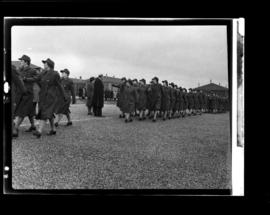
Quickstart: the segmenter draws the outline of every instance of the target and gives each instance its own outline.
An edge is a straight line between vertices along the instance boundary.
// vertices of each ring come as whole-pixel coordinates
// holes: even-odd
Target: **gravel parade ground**
[[[57,129],[57,136],[47,136],[46,132],[50,130],[47,124],[43,135],[39,140],[30,133],[24,132],[30,125],[27,118],[25,119],[19,133],[19,138],[12,141],[12,185],[14,189],[231,189],[231,183],[230,121],[229,113],[215,114],[207,114],[163,121],[160,119],[155,123],[149,120],[143,121],[136,120],[131,123],[124,123],[124,120],[119,118],[119,109],[113,104],[105,104],[102,119],[87,115],[87,108],[83,103],[71,105],[72,126],[66,127],[66,120],[65,116]]]

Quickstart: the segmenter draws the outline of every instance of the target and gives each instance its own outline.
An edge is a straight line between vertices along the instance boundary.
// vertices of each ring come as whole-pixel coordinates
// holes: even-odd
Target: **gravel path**
[[[135,121],[131,123],[126,123],[118,118],[119,112],[115,105],[106,104],[103,112],[105,117],[99,119],[88,115],[84,104],[76,104],[71,106],[73,126],[65,127],[65,118],[57,130],[57,135],[48,137],[44,135],[39,139],[24,131],[29,125],[27,120],[24,121],[25,126],[21,128],[19,138],[14,140],[12,144],[12,184],[15,189],[144,189],[171,189],[226,189],[231,188],[231,173],[229,127],[229,114],[206,114],[180,119],[153,122],[149,121]],[[50,129],[47,125],[44,132]]]

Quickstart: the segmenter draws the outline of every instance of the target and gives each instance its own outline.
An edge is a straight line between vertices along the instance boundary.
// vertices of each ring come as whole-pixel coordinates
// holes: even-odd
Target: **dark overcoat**
[[[33,100],[34,100],[33,84],[38,81],[37,80],[38,75],[36,71],[28,66],[19,70],[19,73],[23,80],[25,88],[26,88],[26,93],[22,95],[23,94],[19,91],[16,92],[16,96],[17,98],[15,99],[17,103],[16,106],[14,113],[15,116],[23,117],[27,116],[31,117],[35,115],[35,108]]]
[[[187,95],[188,101],[188,109],[194,109],[194,94],[191,92],[190,91]]]
[[[63,98],[65,97],[65,93],[63,88],[60,82],[60,76],[58,72],[53,70],[46,70],[40,74],[38,79],[41,87],[40,89],[39,98],[39,105],[37,119],[45,120],[47,119],[51,119],[54,117],[54,113],[56,112],[59,99],[59,96]]]
[[[149,110],[153,111],[160,110],[161,106],[161,97],[162,95],[161,96],[162,91],[161,93],[161,87],[163,87],[159,84],[151,84],[149,88],[148,89],[149,108]]]
[[[171,99],[170,106],[170,110],[173,110],[175,105],[176,98],[175,93],[175,89],[174,88],[170,88],[170,99],[171,97],[170,101]]]
[[[170,88],[165,86],[162,86],[162,95],[161,106],[161,110],[164,111],[168,111],[170,107]]]
[[[183,110],[189,109],[188,108],[188,102],[187,93],[185,92],[183,92]]]
[[[143,85],[140,85],[137,90],[137,97],[138,95],[137,101],[137,105],[136,107],[139,111],[144,110],[147,108],[147,92],[146,94],[147,87]]]
[[[137,100],[137,96],[136,89],[132,86],[125,86],[122,95],[122,99],[121,110],[125,113],[131,113],[135,111],[135,104]]]
[[[117,101],[116,106],[119,107],[120,110],[123,111],[121,110],[123,99],[123,92],[125,87],[125,83],[121,83],[117,85],[113,84],[112,86],[117,87],[118,89],[117,97]]]
[[[90,82],[87,84],[86,97],[87,95],[87,100],[86,105],[87,107],[91,107],[92,105],[94,90],[94,83]]]
[[[20,99],[26,92],[27,91],[23,81],[19,73],[16,69],[17,68],[12,68],[12,74],[11,72],[12,80],[11,93],[12,111],[12,118],[14,115],[14,111],[16,107],[16,105]]]
[[[100,78],[96,78],[95,81],[94,86],[93,103],[93,107],[96,108],[103,108],[104,104],[104,85],[101,79]]]
[[[179,104],[179,99],[178,90],[176,89],[174,89],[175,98],[175,102],[173,110],[175,111],[178,110]]]
[[[76,101],[74,85],[73,81],[69,78],[61,78],[60,81],[60,83],[64,90],[66,101],[63,96],[60,96],[61,94],[58,89],[59,96],[58,98],[58,102],[56,110],[56,114],[69,114],[70,112],[70,108],[71,98],[72,96],[72,102],[75,103]]]
[[[182,110],[180,111],[184,110],[184,102],[183,93],[181,90],[179,93],[180,100],[179,98],[179,110]]]
[[[199,109],[199,97],[198,93],[194,93],[194,107],[195,109]]]

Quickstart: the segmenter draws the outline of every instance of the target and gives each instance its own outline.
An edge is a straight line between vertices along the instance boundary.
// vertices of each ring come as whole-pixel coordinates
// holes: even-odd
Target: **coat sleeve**
[[[61,96],[65,99],[66,99],[66,95],[65,94],[64,89],[60,82],[60,76],[57,72],[55,75],[55,81],[56,87],[57,87],[59,91]]]
[[[17,86],[19,90],[23,93],[27,92],[26,91],[26,89],[22,80],[23,79],[21,79],[19,74],[16,70],[12,69],[12,81],[14,82],[15,86]]]
[[[40,78],[40,77],[36,71],[37,70],[31,70],[31,77],[25,77],[23,80],[26,82],[38,82]]]
[[[70,87],[72,98],[72,103],[75,104],[76,103],[75,90],[73,81],[71,79],[70,83]]]

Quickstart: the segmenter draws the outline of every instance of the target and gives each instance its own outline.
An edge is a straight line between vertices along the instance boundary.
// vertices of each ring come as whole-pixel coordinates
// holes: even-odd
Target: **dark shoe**
[[[129,120],[125,119],[125,123],[129,122],[127,121]]]
[[[31,132],[36,130],[36,129],[35,125],[33,128],[32,126],[28,129],[24,131],[27,132]]]
[[[167,120],[165,119],[167,118],[163,118],[163,121]]]
[[[129,119],[129,122],[132,122],[133,120],[134,119]]]
[[[71,126],[72,124],[72,122],[69,122],[65,125],[67,126]]]
[[[15,138],[16,138],[20,135],[18,135],[18,132],[19,134],[18,129],[14,129],[13,134],[12,132],[12,137]]]
[[[139,117],[139,121],[142,121],[144,119],[140,118]]]
[[[55,124],[55,127],[58,127],[59,125],[57,121]]]
[[[47,133],[48,136],[55,135],[56,135],[56,131],[51,130],[51,131]]]
[[[154,122],[156,122],[156,119],[151,120]]]
[[[42,137],[41,136],[41,133],[38,131],[36,131],[32,134],[38,138]]]

